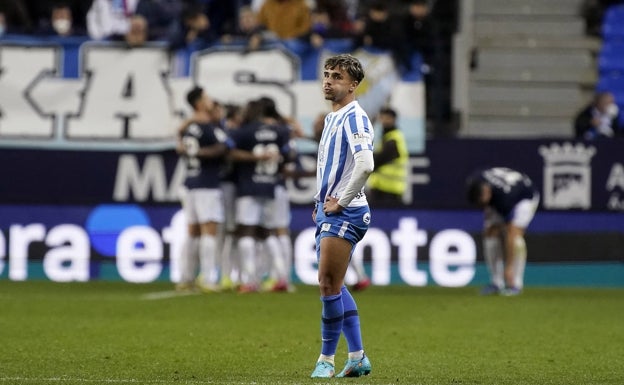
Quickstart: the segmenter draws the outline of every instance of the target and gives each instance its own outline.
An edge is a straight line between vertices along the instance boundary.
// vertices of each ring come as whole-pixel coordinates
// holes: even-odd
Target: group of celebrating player
[[[188,233],[182,250],[180,279],[175,288],[182,291],[199,289],[205,292],[213,292],[233,288],[243,293],[265,290],[286,291],[293,288],[289,281],[292,256],[292,246],[289,233],[290,210],[283,173],[284,166],[292,160],[291,127],[279,114],[272,99],[265,97],[250,101],[242,108],[232,108],[224,113],[224,107],[217,103],[200,87],[194,87],[187,95],[187,101],[193,110],[193,115],[178,128],[177,151],[186,161],[186,176],[181,201],[188,225]]]

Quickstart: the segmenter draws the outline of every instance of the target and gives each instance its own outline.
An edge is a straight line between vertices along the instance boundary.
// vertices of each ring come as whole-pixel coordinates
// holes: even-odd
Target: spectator
[[[346,37],[351,35],[353,27],[353,17],[349,15],[348,5],[345,0],[316,0],[316,9],[324,11],[328,16],[332,31],[333,29],[341,37]]]
[[[92,5],[93,0],[25,0],[30,15],[31,15],[36,33],[41,34],[46,34],[60,36],[85,35],[87,30],[86,25],[86,15]],[[70,33],[66,35],[56,32],[52,24],[52,15],[55,10],[68,8],[71,19],[71,26]],[[65,27],[59,27],[62,29]]]
[[[0,4],[0,12],[3,16],[4,33],[12,33],[16,34],[32,32],[33,24],[27,8],[23,2],[19,0],[3,0]]]
[[[213,35],[219,37],[235,28],[238,21],[239,3],[238,1],[226,0],[209,0],[207,3],[206,13],[211,22],[210,28]]]
[[[332,38],[340,38],[346,36],[340,28],[332,24],[328,11],[321,8],[317,8],[311,12],[311,20],[312,26],[308,38],[309,42],[314,48],[319,49],[324,45],[325,39]]]
[[[409,4],[406,18],[405,35],[410,37],[407,40],[408,55],[411,57],[414,53],[418,53],[422,55],[423,61],[429,68],[432,65],[436,41],[435,38],[435,26],[433,18],[430,15],[430,8],[428,0],[411,0]],[[425,72],[429,72],[425,68]]]
[[[89,36],[93,39],[98,40],[102,40],[117,36],[124,36],[130,31],[130,17],[134,14],[139,0],[127,0],[123,1],[107,0],[94,0],[92,5],[87,14],[87,28]]]
[[[53,5],[46,21],[40,21],[39,25],[38,34],[63,37],[75,36],[74,35],[85,35],[85,30],[75,26],[73,22],[73,13],[71,8],[68,3],[58,2]]]
[[[175,0],[139,0],[136,10],[136,14],[143,16],[147,21],[149,33],[149,40],[157,40],[166,39],[168,33],[171,28],[174,21],[178,19],[182,11],[182,2]]]
[[[391,14],[388,7],[384,1],[378,1],[372,4],[364,21],[364,25],[363,30],[356,40],[356,47],[362,46],[390,52],[398,69],[409,67],[409,57],[407,53],[405,32],[398,17]]]
[[[612,93],[608,92],[600,92],[595,95],[593,102],[584,108],[577,114],[574,122],[575,136],[578,139],[591,140],[599,138],[609,138],[619,136],[624,136],[624,126],[621,122],[619,110]]]
[[[310,9],[304,0],[266,0],[262,5],[258,13],[258,20],[260,24],[276,34],[279,39],[292,39],[304,36],[310,31],[311,26]]]
[[[130,47],[138,47],[143,46],[148,39],[148,35],[149,29],[147,21],[143,16],[139,15],[135,15],[130,18],[130,26],[128,32],[124,36],[124,40],[128,45]]]
[[[169,34],[168,40],[171,50],[175,50],[187,47],[194,49],[201,49],[210,45],[216,40],[210,29],[210,21],[200,5],[194,4],[186,7],[183,11],[180,18],[174,23],[172,29]]]
[[[258,49],[262,44],[268,40],[276,39],[275,38],[274,34],[266,30],[259,25],[255,15],[249,6],[244,6],[239,9],[238,22],[236,27],[226,32],[220,39],[223,44],[245,44],[248,51],[252,51]]]
[[[402,204],[402,199],[407,186],[407,165],[409,158],[409,154],[404,135],[398,127],[396,122],[397,114],[392,108],[383,108],[378,115],[382,128],[382,140],[380,149],[374,153],[375,170],[369,178],[369,183],[370,193],[368,196],[372,205],[385,205],[394,206]]]

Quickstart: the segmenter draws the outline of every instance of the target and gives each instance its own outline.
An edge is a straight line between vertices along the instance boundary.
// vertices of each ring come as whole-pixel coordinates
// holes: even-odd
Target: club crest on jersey
[[[331,225],[330,223],[323,223],[321,227],[321,232],[326,232],[330,231]]]
[[[371,216],[369,212],[368,212],[363,215],[363,222],[368,225],[369,223],[370,225]]]

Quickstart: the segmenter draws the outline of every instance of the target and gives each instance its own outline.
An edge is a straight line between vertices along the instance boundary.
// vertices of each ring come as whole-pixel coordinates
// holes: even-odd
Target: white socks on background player
[[[251,236],[244,236],[239,238],[238,243],[238,249],[240,258],[242,273],[242,283],[246,285],[253,285],[257,283],[256,276],[256,260],[255,239]]]
[[[195,237],[187,236],[184,241],[181,252],[179,267],[180,265],[180,283],[191,283],[194,281],[199,257],[199,238]]]
[[[504,265],[503,261],[504,257],[502,241],[500,237],[496,236],[497,237],[485,237],[483,242],[484,252],[484,257],[488,270],[489,270],[491,283],[500,289],[504,287]]]
[[[235,241],[235,236],[228,232],[224,237],[222,244],[222,251],[220,256],[221,276],[223,281],[226,277],[230,279],[235,283],[239,283],[239,280],[232,277],[233,275],[233,271],[237,271],[240,276],[240,264],[238,261],[238,256],[234,249],[236,248]]]
[[[291,282],[292,263],[293,255],[293,247],[291,239],[289,234],[282,234],[277,237],[281,246],[282,256],[284,260],[286,275],[286,279],[287,283]]]
[[[275,235],[270,235],[265,239],[264,243],[267,251],[272,262],[271,266],[273,274],[278,281],[286,281],[286,266],[282,251],[282,248],[278,239]]]
[[[216,252],[217,240],[214,235],[202,235],[200,238],[200,249],[199,253],[200,259],[200,268],[202,284],[207,285],[216,285],[217,277]]]
[[[505,287],[504,276],[504,254],[502,241],[500,237],[484,237],[484,258],[490,273],[491,283],[500,288]],[[514,254],[512,260],[514,276],[513,282],[513,286],[518,289],[523,289],[523,280],[526,263],[527,253],[525,241],[523,237],[516,237],[514,244]]]
[[[523,280],[526,263],[527,254],[526,243],[523,237],[516,237],[514,244],[514,256],[513,260],[514,282],[514,287],[519,289],[523,289]]]

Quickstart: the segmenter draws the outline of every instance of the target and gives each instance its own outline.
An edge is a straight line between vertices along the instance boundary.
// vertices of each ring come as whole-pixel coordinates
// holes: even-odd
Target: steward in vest
[[[370,176],[368,182],[369,192],[368,194],[369,200],[375,204],[386,205],[399,205],[403,203],[402,198],[407,186],[407,165],[409,158],[406,142],[403,134],[396,124],[397,113],[392,108],[383,108],[378,115],[383,129],[381,146],[377,146],[378,151],[374,153],[375,170]]]

